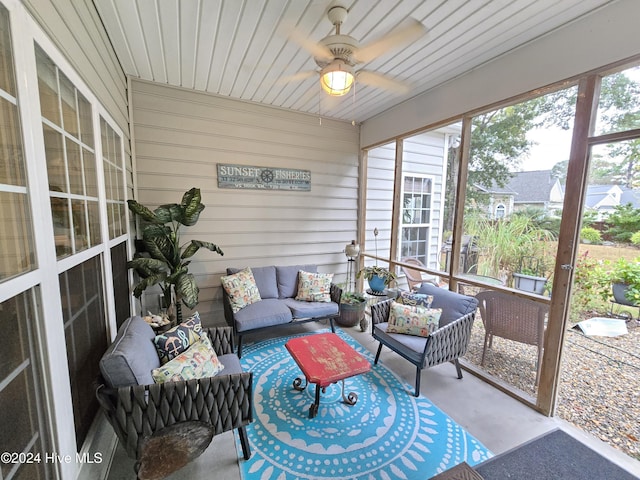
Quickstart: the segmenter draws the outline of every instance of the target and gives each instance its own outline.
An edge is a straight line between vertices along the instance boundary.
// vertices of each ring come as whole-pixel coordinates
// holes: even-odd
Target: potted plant
[[[512,274],[514,281],[514,288],[525,291],[542,295],[544,291],[548,279],[543,276],[545,268],[543,263],[539,258],[533,257],[522,257],[519,268],[519,271]]]
[[[371,291],[375,293],[381,294],[390,283],[396,279],[396,275],[388,269],[377,265],[378,250],[377,245],[377,237],[379,233],[377,227],[373,230],[374,235],[376,258],[376,262],[374,266],[363,267],[357,274],[357,278],[364,277],[368,281]]]
[[[632,306],[636,306],[640,305],[640,257],[630,260],[621,258],[614,263],[611,280],[612,284],[612,291],[616,303]]]
[[[355,292],[346,292],[342,294],[340,301],[340,315],[336,320],[341,326],[352,327],[361,323],[364,319],[366,304],[366,299],[362,294]]]
[[[181,203],[161,205],[153,211],[134,200],[128,200],[128,208],[143,221],[141,246],[143,250],[137,252],[132,260],[127,263],[127,267],[134,269],[140,278],[134,289],[134,294],[138,299],[146,289],[155,285],[159,285],[163,295],[163,308],[170,309],[175,301],[177,323],[182,322],[181,303],[192,309],[198,304],[199,289],[193,274],[189,273],[188,267],[194,254],[202,247],[222,255],[222,250],[213,243],[195,240],[180,244],[180,227],[195,225],[205,207],[201,202],[200,189],[192,188],[184,194]]]
[[[397,275],[386,268],[375,265],[371,266],[365,267],[356,274],[358,278],[362,277],[367,279],[371,290],[378,293],[383,292],[390,283],[395,280]]]

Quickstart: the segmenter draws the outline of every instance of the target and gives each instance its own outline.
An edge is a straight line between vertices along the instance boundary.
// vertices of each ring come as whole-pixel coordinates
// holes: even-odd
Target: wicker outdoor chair
[[[378,362],[383,345],[391,349],[416,366],[415,390],[414,395],[419,397],[421,370],[447,362],[453,362],[456,368],[458,378],[462,379],[462,372],[458,359],[466,353],[471,338],[471,334],[477,306],[477,302],[475,298],[462,295],[428,283],[424,283],[417,292],[434,296],[432,307],[442,309],[439,328],[426,338],[402,334],[387,333],[388,321],[392,299],[375,304],[371,306],[372,325],[372,336],[380,342],[374,364]]]
[[[409,290],[414,290],[420,287],[422,283],[427,281],[431,283],[435,281],[423,278],[421,270],[419,270],[404,266],[400,266],[402,270],[405,275]],[[405,264],[414,265],[421,268],[425,268],[425,265],[419,260],[411,257],[407,257],[400,260]]]
[[[548,306],[533,300],[522,298],[508,293],[493,291],[484,291],[475,295],[479,302],[480,313],[485,329],[485,336],[481,364],[484,365],[486,351],[491,348],[494,335],[495,336],[530,345],[536,346],[538,351],[536,366],[535,386],[539,381],[540,371],[542,360],[546,316],[548,312]]]
[[[156,384],[146,378],[151,376],[151,369],[160,365],[152,340],[155,333],[140,317],[132,317],[123,324],[116,338],[103,357],[100,364],[104,383],[98,386],[96,393],[99,403],[128,456],[136,460],[135,469],[139,477],[162,477],[180,468],[203,452],[209,444],[213,436],[234,429],[238,430],[244,458],[249,460],[251,453],[245,428],[252,420],[252,372],[242,372],[239,360],[233,352],[233,330],[230,326],[206,329],[218,358],[225,368],[216,376],[189,380]]]

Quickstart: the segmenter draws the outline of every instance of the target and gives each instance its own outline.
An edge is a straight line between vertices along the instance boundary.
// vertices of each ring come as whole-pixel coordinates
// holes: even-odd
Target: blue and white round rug
[[[341,383],[329,386],[321,395],[319,412],[315,418],[309,419],[309,407],[314,402],[315,384],[301,392],[293,388],[294,379],[304,376],[284,345],[291,337],[278,338],[243,347],[242,367],[254,374],[254,422],[246,428],[252,452],[250,460],[239,459],[243,479],[405,479],[427,479],[464,461],[473,466],[492,456],[484,446],[424,397],[410,394],[411,388],[382,364],[373,365],[373,356],[351,337],[338,329],[338,335],[372,363],[372,371],[345,380],[345,393],[354,392],[359,398],[353,407],[342,402]]]

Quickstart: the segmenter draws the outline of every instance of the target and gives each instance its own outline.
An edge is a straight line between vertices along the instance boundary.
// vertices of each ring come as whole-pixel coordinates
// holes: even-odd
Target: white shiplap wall
[[[322,119],[314,116],[198,92],[141,81],[132,81],[133,133],[135,144],[139,202],[153,208],[162,203],[178,203],[184,192],[192,187],[200,187],[205,208],[197,225],[184,229],[184,240],[194,238],[218,244],[225,253],[223,257],[205,250],[197,253],[189,270],[196,275],[201,292],[197,309],[206,323],[223,323],[220,279],[229,265],[234,267],[317,263],[321,272],[337,273],[336,282],[344,281],[346,258],[343,253],[344,246],[356,237],[357,218],[359,129],[349,123]],[[311,170],[311,192],[218,189],[216,163]]]

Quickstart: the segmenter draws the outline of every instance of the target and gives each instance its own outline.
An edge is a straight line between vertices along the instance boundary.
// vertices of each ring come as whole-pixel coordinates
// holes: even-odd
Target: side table
[[[370,289],[365,289],[365,298],[367,298],[367,304],[364,317],[360,323],[360,327],[362,331],[366,331],[368,327],[368,323],[367,316],[371,317],[370,307],[372,305],[391,298],[395,300],[398,296],[399,290],[397,289],[385,289],[381,292],[374,291]]]

